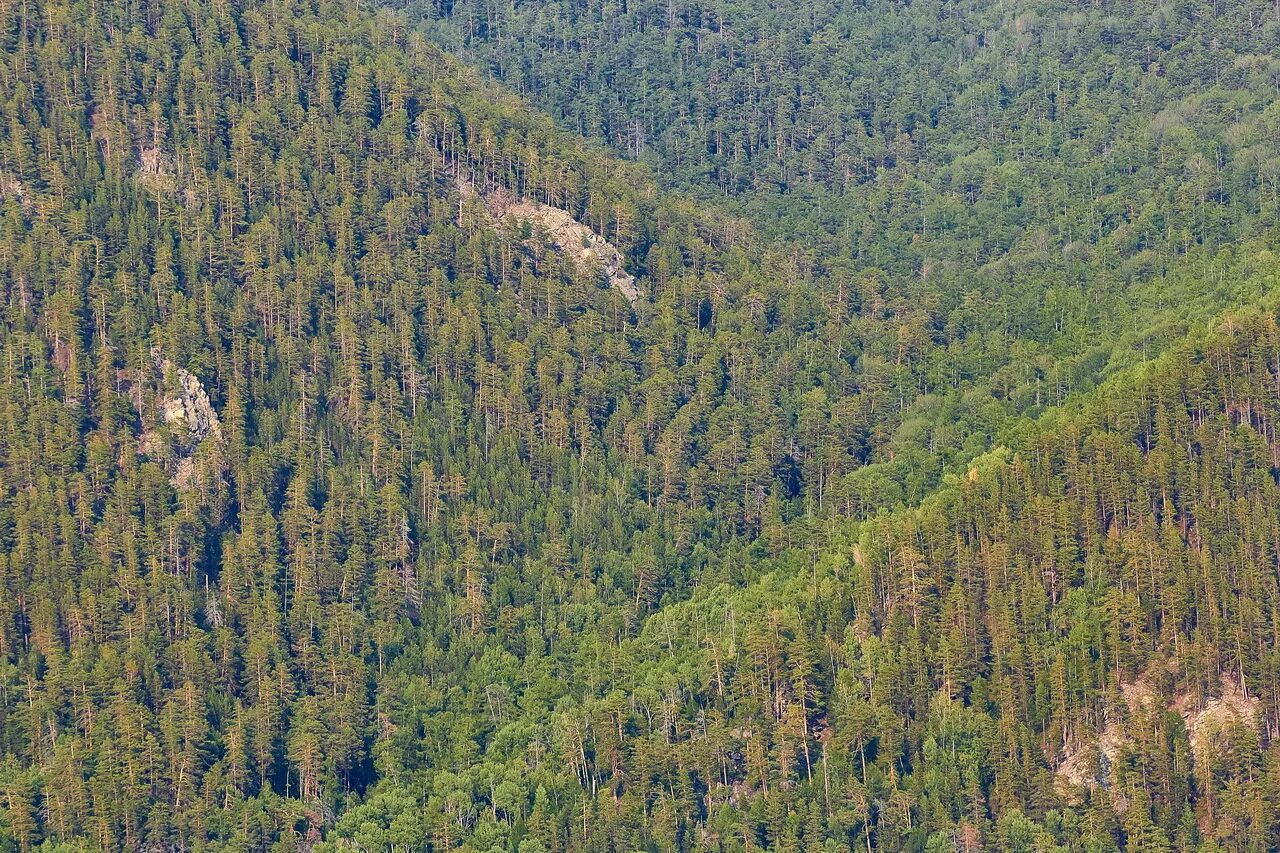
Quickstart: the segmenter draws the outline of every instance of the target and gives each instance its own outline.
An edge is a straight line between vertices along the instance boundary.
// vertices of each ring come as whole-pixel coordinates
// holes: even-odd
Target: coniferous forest
[[[0,853],[91,851],[576,851],[1026,851],[1270,851],[1280,845],[1280,7],[1269,0],[796,0],[397,0],[0,0]]]

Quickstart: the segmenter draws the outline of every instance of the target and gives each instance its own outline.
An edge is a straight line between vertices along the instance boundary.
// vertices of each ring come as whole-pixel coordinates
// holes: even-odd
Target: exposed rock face
[[[172,426],[183,425],[194,440],[199,441],[211,436],[218,440],[222,439],[221,424],[205,390],[199,380],[185,369],[177,368],[167,359],[163,359],[153,352],[160,374],[167,377],[172,370],[176,375],[178,390],[176,396],[161,398],[161,413],[166,423]]]
[[[623,256],[618,249],[591,229],[576,220],[566,211],[527,199],[500,206],[491,202],[490,209],[498,213],[499,218],[514,222],[528,222],[536,235],[540,231],[544,232],[548,240],[562,256],[570,258],[581,272],[588,271],[593,263],[598,263],[600,271],[606,281],[621,292],[633,306],[639,298],[634,277],[625,271]]]
[[[1260,702],[1236,682],[1224,678],[1221,695],[1199,701],[1190,694],[1178,692],[1167,703],[1153,687],[1149,679],[1144,676],[1121,685],[1121,694],[1128,711],[1128,722],[1111,717],[1095,739],[1088,739],[1064,751],[1057,769],[1059,793],[1071,800],[1080,789],[1110,791],[1113,808],[1121,814],[1129,805],[1114,785],[1114,769],[1122,760],[1132,741],[1132,726],[1151,713],[1162,710],[1172,711],[1181,717],[1192,748],[1192,766],[1198,772],[1208,765],[1210,751],[1217,747],[1219,735],[1233,725],[1242,725],[1256,730],[1259,723]]]
[[[1060,795],[1070,802],[1079,802],[1081,798],[1075,794],[1080,789],[1094,790],[1105,782],[1105,774],[1100,774],[1105,756],[1099,744],[1087,744],[1080,748],[1065,751],[1063,760],[1056,769],[1058,779],[1055,785]]]
[[[1193,703],[1188,696],[1177,697],[1171,709],[1182,717],[1192,747],[1193,761],[1202,764],[1207,763],[1209,751],[1214,748],[1216,736],[1234,723],[1253,728],[1258,726],[1261,704],[1259,699],[1248,694],[1236,683],[1227,683],[1220,697],[1211,698],[1201,704]]]
[[[185,489],[193,485],[196,469],[196,452],[207,442],[223,443],[223,434],[220,421],[207,393],[197,377],[163,357],[157,349],[152,349],[152,358],[155,369],[153,379],[158,380],[161,389],[156,399],[156,412],[159,421],[167,427],[172,440],[165,442],[158,428],[159,424],[146,425],[143,403],[143,384],[130,375],[121,375],[122,382],[135,406],[144,417],[144,429],[139,438],[138,453],[164,465],[170,474],[170,481],[177,489]]]
[[[32,213],[33,201],[28,192],[26,187],[18,178],[6,172],[0,172],[0,203],[10,200],[16,201],[24,218]]]
[[[157,146],[144,146],[139,150],[137,179],[140,184],[154,192],[172,192],[175,188],[176,183],[172,171],[173,166],[172,159]]]
[[[634,277],[625,270],[623,255],[615,246],[587,226],[579,222],[567,211],[528,199],[517,199],[505,190],[497,190],[481,196],[487,213],[495,222],[528,223],[533,232],[530,241],[543,236],[561,257],[568,258],[581,273],[588,273],[596,264],[604,281],[621,292],[633,307],[639,296]],[[464,200],[478,195],[473,185],[460,178],[456,182]]]
[[[7,173],[0,173],[0,202],[12,198],[23,203],[26,193],[25,186],[15,177]]]

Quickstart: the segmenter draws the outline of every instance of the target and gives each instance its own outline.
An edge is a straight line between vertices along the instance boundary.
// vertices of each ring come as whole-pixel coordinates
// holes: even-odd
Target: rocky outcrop
[[[26,187],[18,178],[7,172],[0,172],[0,203],[11,200],[16,202],[23,216],[29,216],[33,211],[34,203]]]
[[[581,275],[596,270],[603,282],[617,289],[634,306],[639,296],[634,277],[626,271],[622,252],[595,231],[575,219],[569,212],[537,201],[516,198],[509,192],[501,189],[479,195],[472,184],[460,178],[456,182],[463,201],[479,196],[488,215],[493,222],[529,226],[529,236],[525,241],[545,240],[560,256],[570,260]]]
[[[1132,727],[1158,710],[1172,711],[1181,718],[1190,743],[1193,770],[1200,772],[1209,765],[1212,750],[1218,748],[1220,735],[1237,724],[1257,730],[1261,703],[1234,680],[1224,679],[1219,695],[1202,699],[1185,692],[1177,692],[1167,702],[1153,689],[1151,680],[1145,676],[1120,685],[1126,713],[1109,715],[1107,722],[1096,738],[1086,739],[1064,750],[1056,770],[1059,793],[1070,801],[1078,800],[1077,791],[1109,791],[1114,809],[1121,814],[1129,805],[1115,784],[1114,769],[1123,759],[1133,740]]]
[[[568,212],[536,201],[524,200],[507,202],[491,196],[489,206],[499,219],[519,224],[528,223],[535,239],[543,235],[561,256],[570,259],[581,273],[587,273],[595,264],[606,282],[620,291],[633,306],[639,297],[634,277],[625,271],[623,254],[614,246],[594,231],[576,220]]]
[[[25,200],[26,194],[25,186],[15,177],[9,173],[0,172],[0,201],[11,199],[15,199],[21,203]]]
[[[173,160],[157,146],[145,146],[139,149],[137,179],[141,185],[154,192],[168,193],[175,191],[176,183],[173,173]]]
[[[1234,725],[1256,728],[1259,722],[1261,706],[1259,699],[1249,694],[1235,681],[1227,681],[1221,695],[1199,703],[1192,701],[1190,696],[1176,697],[1171,709],[1181,716],[1192,747],[1193,762],[1207,764],[1211,752],[1215,747],[1218,735]]]
[[[121,389],[127,393],[143,420],[143,429],[138,442],[138,453],[163,465],[170,474],[170,482],[179,490],[190,488],[197,473],[197,452],[209,442],[219,445],[223,443],[222,425],[206,391],[197,377],[161,355],[157,348],[151,352],[154,369],[151,376],[138,377],[135,371],[120,371]],[[157,385],[160,389],[155,398],[154,415],[148,424],[148,413],[144,404],[144,390]]]

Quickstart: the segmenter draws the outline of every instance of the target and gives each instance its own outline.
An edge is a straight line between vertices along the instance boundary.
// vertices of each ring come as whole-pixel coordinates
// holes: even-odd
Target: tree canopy
[[[844,8],[467,6],[374,10],[327,0],[28,0],[0,5],[0,850],[978,850],[1266,850],[1280,840],[1280,663],[1278,659],[1280,335],[1276,325],[1275,24],[1270,6],[1237,4],[1215,16],[1116,6],[875,4]],[[510,199],[562,212],[617,249],[637,299],[571,253],[541,223],[501,215]],[[553,113],[549,118],[462,63],[483,50],[502,81]],[[592,116],[567,122],[569,90]]]

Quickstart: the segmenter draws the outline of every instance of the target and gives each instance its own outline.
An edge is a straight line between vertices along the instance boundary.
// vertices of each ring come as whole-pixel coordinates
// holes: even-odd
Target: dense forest
[[[1066,0],[862,0],[853,3],[828,0],[554,0],[522,3],[487,0],[396,0],[433,40],[467,58],[559,119],[564,126],[661,166],[667,183],[739,206],[778,232],[827,230],[838,248],[879,267],[970,269],[1011,254],[1012,264],[1082,262],[1094,254],[1110,255],[1113,264],[1140,253],[1230,240],[1276,214],[1280,167],[1275,146],[1280,13],[1269,0],[1077,3]]]
[[[1270,4],[1064,7],[1043,2],[714,8],[603,4],[370,8],[321,0],[13,0],[0,9],[0,850],[580,850],[1271,850],[1280,842],[1280,331],[1277,327],[1278,23]]]

